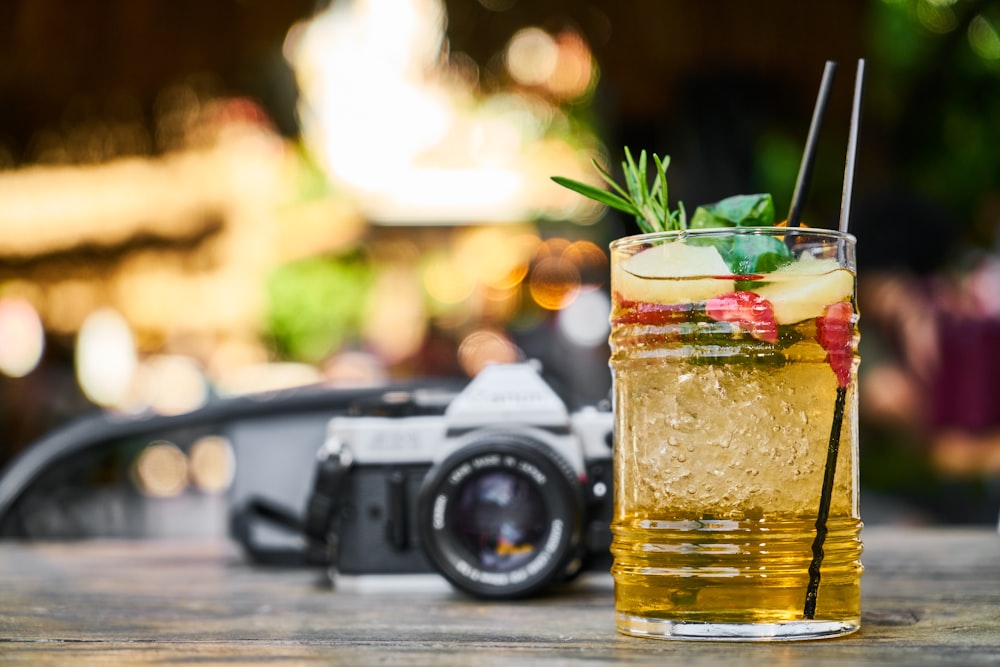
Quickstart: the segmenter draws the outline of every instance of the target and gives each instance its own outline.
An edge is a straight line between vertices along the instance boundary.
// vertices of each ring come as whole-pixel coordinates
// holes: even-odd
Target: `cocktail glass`
[[[858,492],[857,323],[855,237],[838,231],[776,227],[735,227],[652,233],[618,239],[611,244],[613,309],[610,341],[616,418],[613,541],[616,616],[619,632],[646,637],[709,640],[774,640],[811,639],[848,634],[860,627],[861,527]],[[752,248],[755,266],[740,265],[740,252]]]

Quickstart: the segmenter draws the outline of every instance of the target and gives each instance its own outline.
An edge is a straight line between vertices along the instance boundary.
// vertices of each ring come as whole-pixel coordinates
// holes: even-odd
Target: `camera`
[[[460,391],[449,396],[415,391],[387,393],[376,400],[361,401],[347,414],[335,416],[328,423],[326,439],[319,451],[314,483],[306,508],[305,533],[327,546],[326,561],[338,574],[440,573],[456,588],[482,598],[513,598],[533,595],[558,582],[567,581],[582,571],[610,564],[612,494],[612,413],[609,406],[590,406],[571,412],[532,362],[488,365]]]

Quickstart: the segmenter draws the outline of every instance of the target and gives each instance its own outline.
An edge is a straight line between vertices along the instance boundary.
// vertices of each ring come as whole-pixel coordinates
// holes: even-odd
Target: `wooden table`
[[[245,565],[231,544],[210,543],[92,541],[67,544],[0,543],[0,664],[217,663],[278,663],[340,665],[601,665],[767,665],[773,667],[837,665],[1000,665],[1000,535],[987,529],[912,529],[866,528],[863,629],[853,636],[825,641],[766,644],[675,642],[631,638],[617,634],[613,627],[612,583],[608,574],[589,574],[558,595],[515,603],[481,602],[456,595],[434,576],[403,587],[380,585],[386,579],[369,577],[332,591],[318,571],[261,569]]]

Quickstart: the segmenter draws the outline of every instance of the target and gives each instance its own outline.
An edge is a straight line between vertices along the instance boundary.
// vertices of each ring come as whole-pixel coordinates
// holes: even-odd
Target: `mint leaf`
[[[770,272],[792,260],[791,254],[785,244],[771,236],[749,234],[720,238],[707,237],[698,241],[702,244],[715,246],[731,269],[733,275],[752,275]],[[699,206],[692,217],[689,227],[695,229],[769,226],[774,224],[775,208],[770,194],[734,195],[715,203]],[[753,283],[747,282],[742,288],[750,287]]]
[[[724,254],[724,258],[732,269],[735,275],[751,275],[771,272],[793,260],[792,254],[784,243],[775,237],[770,236],[750,234],[736,236],[728,250],[728,256]]]
[[[775,220],[775,210],[771,194],[753,194],[751,195],[737,195],[729,197],[713,204],[709,204],[698,207],[691,219],[689,227],[693,229],[727,227],[772,226]]]

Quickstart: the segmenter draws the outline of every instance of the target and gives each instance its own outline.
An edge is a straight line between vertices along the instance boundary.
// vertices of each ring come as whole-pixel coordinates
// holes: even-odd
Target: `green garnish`
[[[651,154],[656,171],[651,186],[647,179],[648,162],[646,150],[640,152],[638,161],[634,160],[630,150],[624,147],[625,159],[621,165],[625,183],[624,189],[595,159],[592,163],[602,178],[611,187],[610,191],[564,177],[553,176],[552,180],[560,185],[617,210],[634,216],[641,231],[645,233],[727,227],[764,227],[775,225],[775,208],[770,194],[735,195],[715,203],[699,206],[692,217],[689,224],[683,203],[679,201],[677,210],[670,211],[666,173],[671,157]],[[706,237],[698,240],[698,244],[715,245],[735,275],[750,275],[770,272],[792,260],[790,250],[779,240],[770,236],[742,235],[728,238]]]
[[[655,176],[650,187],[647,176],[648,163],[646,151],[641,151],[637,163],[633,158],[627,146],[624,150],[625,159],[621,164],[627,190],[621,187],[607,171],[594,159],[593,164],[603,179],[613,190],[607,191],[585,183],[554,175],[552,180],[564,187],[620,211],[634,216],[640,229],[646,233],[687,229],[687,217],[682,203],[678,203],[678,210],[670,211],[666,173],[670,160],[669,156],[660,157],[652,153],[652,159],[655,165]]]
[[[775,221],[775,210],[771,194],[733,195],[716,203],[699,206],[692,217],[690,225],[691,229],[725,227],[772,226]]]
[[[735,275],[749,275],[769,273],[793,260],[792,254],[783,242],[771,236],[748,234],[721,238],[708,237],[699,241],[715,245]],[[691,221],[690,229],[702,229],[726,227],[760,227],[773,226],[775,221],[775,208],[770,194],[734,195],[716,203],[698,207]],[[737,287],[744,289],[755,286],[752,281]]]

